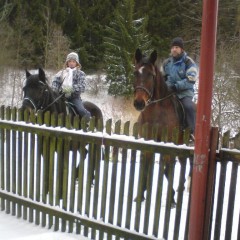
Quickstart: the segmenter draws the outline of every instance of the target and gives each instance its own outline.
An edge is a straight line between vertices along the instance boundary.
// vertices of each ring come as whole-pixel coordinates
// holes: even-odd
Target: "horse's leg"
[[[191,185],[191,181],[193,168],[193,156],[189,157],[189,159],[190,167],[188,177],[187,187],[187,191],[190,192]]]
[[[153,173],[149,173],[152,168],[152,166],[150,169],[150,165],[151,167],[153,162],[153,156],[155,156],[151,153],[141,153],[140,160],[139,178],[138,184],[138,188],[137,197],[133,200],[136,201],[139,199],[142,201],[145,200],[144,193],[147,189],[147,187],[148,175]]]
[[[171,185],[169,189],[171,188],[170,193],[171,202],[171,206],[174,207],[176,206],[176,203],[174,198],[175,194],[175,191],[173,187],[174,170],[175,164],[175,159],[171,159],[171,157],[170,155],[166,155],[163,157],[165,162],[165,166],[164,173],[168,181],[168,184],[172,184]]]

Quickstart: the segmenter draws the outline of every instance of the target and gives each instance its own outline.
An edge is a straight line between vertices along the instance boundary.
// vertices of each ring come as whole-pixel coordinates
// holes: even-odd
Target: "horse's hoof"
[[[187,185],[187,192],[190,192],[191,184],[191,177],[189,175]]]
[[[176,208],[176,203],[174,199],[171,204],[171,209]]]
[[[141,201],[142,203],[145,199],[146,198],[142,195],[140,199],[141,199]],[[134,199],[134,202],[137,202],[139,198],[137,195]]]
[[[177,192],[182,192],[186,189],[183,187],[182,187],[179,186],[176,191]]]

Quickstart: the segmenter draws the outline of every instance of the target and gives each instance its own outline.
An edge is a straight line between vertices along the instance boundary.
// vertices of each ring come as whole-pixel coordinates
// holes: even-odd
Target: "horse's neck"
[[[154,92],[153,96],[154,100],[160,99],[165,97],[169,95],[170,93],[168,89],[168,87],[166,83],[164,78],[160,72],[161,71],[156,71],[156,82],[154,90]]]
[[[49,107],[50,112],[57,112],[59,113],[58,101],[56,101],[56,99],[58,96],[59,95],[55,95],[51,88],[49,86],[48,92],[49,90],[48,104],[52,106]]]

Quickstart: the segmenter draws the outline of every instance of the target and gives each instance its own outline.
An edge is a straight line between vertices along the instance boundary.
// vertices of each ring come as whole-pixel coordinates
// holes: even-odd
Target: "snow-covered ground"
[[[70,233],[56,232],[50,229],[51,230],[37,226],[33,223],[30,223],[21,219],[17,219],[16,217],[9,214],[7,214],[3,211],[0,211],[0,239],[3,240],[72,240],[76,239],[81,240],[88,239],[74,233]]]

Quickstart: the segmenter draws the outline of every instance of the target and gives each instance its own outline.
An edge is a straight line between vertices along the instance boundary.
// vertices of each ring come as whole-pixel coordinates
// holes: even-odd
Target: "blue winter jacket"
[[[167,84],[170,89],[173,85],[175,86],[177,91],[177,95],[180,99],[187,96],[192,97],[194,96],[194,85],[197,79],[198,75],[198,71],[197,66],[193,60],[188,56],[186,52],[183,52],[182,56],[180,58],[176,59],[172,57],[170,57],[163,62],[163,74],[165,78]]]

